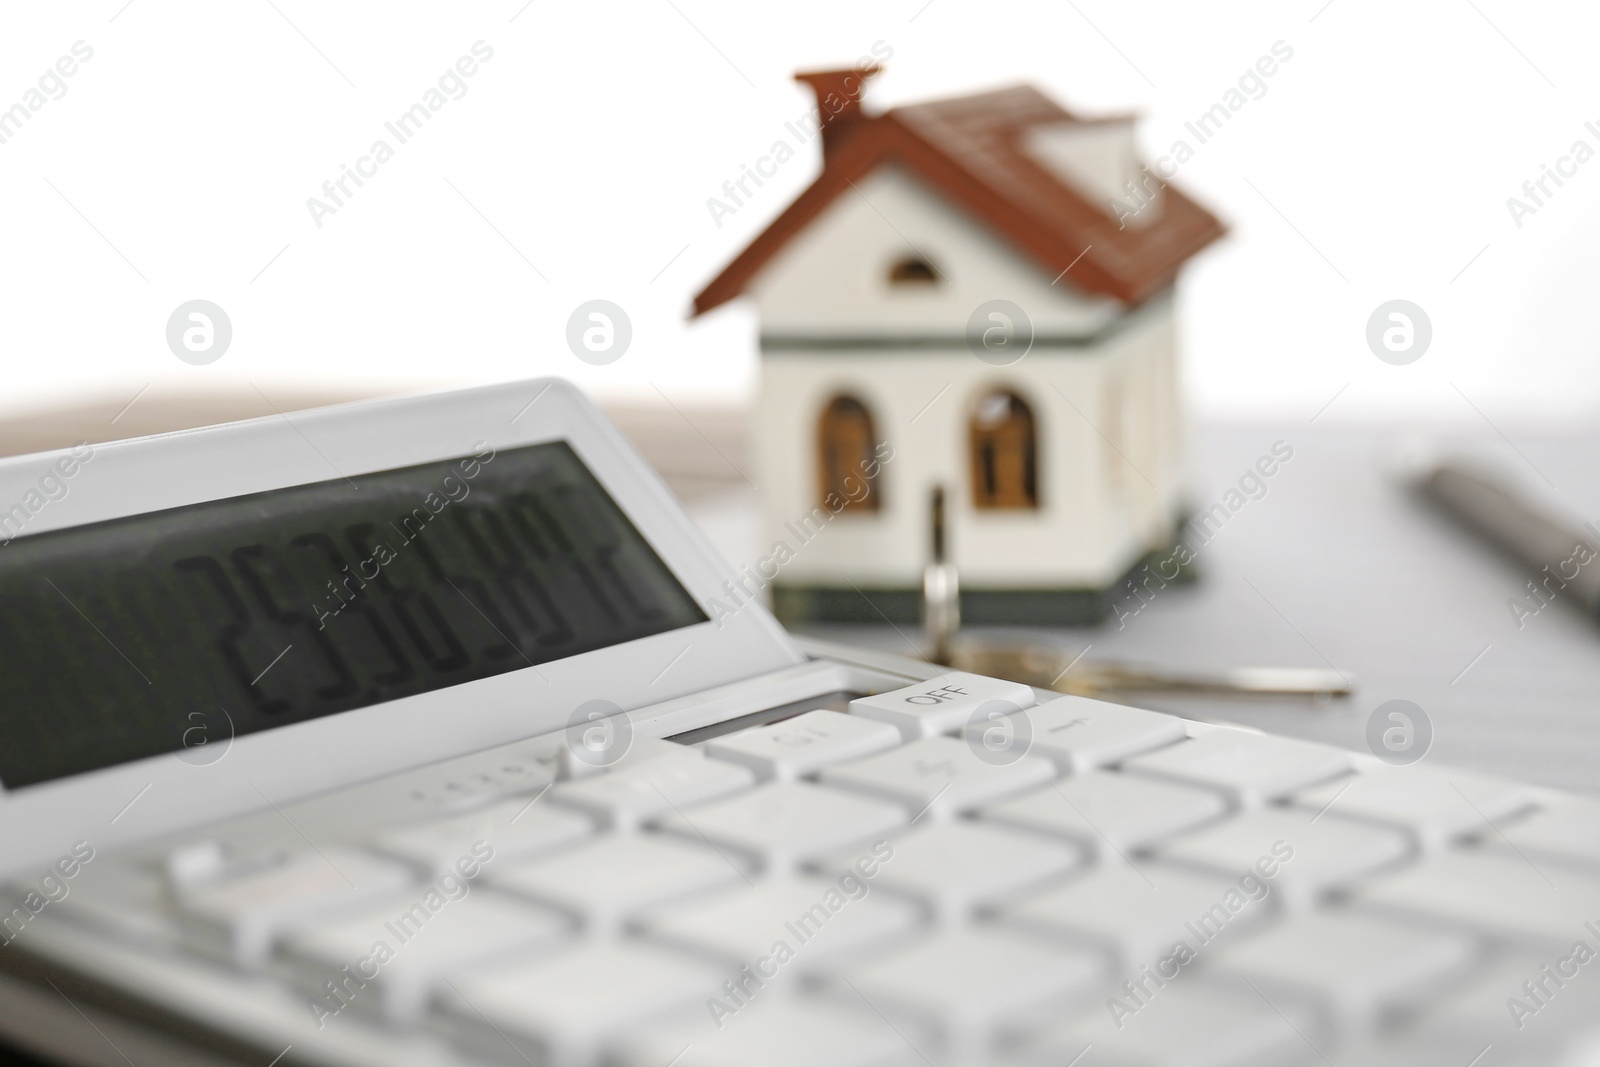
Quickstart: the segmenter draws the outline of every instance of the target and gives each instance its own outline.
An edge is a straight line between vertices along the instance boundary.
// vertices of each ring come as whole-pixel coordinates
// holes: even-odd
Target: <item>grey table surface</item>
[[[1205,672],[1236,666],[1335,666],[1355,679],[1353,696],[1320,704],[1292,699],[1140,695],[1127,701],[1196,718],[1230,722],[1364,750],[1367,721],[1379,704],[1401,698],[1420,706],[1432,724],[1435,739],[1424,760],[1600,795],[1600,626],[1558,600],[1519,624],[1507,601],[1525,593],[1533,570],[1503,559],[1412,498],[1397,476],[1397,460],[1418,451],[1417,433],[1302,426],[1203,428],[1192,435],[1190,494],[1198,510],[1211,506],[1279,439],[1291,443],[1295,455],[1267,483],[1267,493],[1241,507],[1197,552],[1202,576],[1192,586],[1164,588],[1135,614],[1094,628],[1013,631],[1013,636],[1053,644],[1071,656],[1140,661]],[[1579,521],[1600,517],[1600,439],[1503,437],[1487,434],[1432,438],[1427,447],[1477,457]],[[735,562],[758,558],[761,533],[752,491],[741,485],[687,496],[690,510]],[[907,654],[918,635],[884,626],[832,626],[809,632]]]

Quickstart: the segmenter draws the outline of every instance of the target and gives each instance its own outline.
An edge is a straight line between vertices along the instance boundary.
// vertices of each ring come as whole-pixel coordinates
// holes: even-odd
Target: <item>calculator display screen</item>
[[[223,499],[0,542],[0,784],[12,789],[168,752],[197,757],[203,744],[466,683],[702,622],[703,611],[567,443],[553,442],[496,452],[486,446],[458,459]]]

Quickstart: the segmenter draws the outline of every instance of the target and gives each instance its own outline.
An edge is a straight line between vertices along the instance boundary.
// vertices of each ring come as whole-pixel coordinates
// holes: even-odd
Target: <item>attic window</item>
[[[891,268],[889,274],[889,282],[895,286],[918,285],[931,285],[940,281],[940,275],[926,259],[919,256],[910,256],[897,261]]]

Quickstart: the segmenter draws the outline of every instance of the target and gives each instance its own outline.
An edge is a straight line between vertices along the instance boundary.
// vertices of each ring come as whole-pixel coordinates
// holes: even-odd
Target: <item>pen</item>
[[[1535,572],[1531,580],[1541,600],[1566,599],[1600,622],[1600,566],[1590,566],[1600,549],[1600,533],[1591,522],[1579,528],[1545,510],[1491,475],[1446,460],[1433,468],[1413,484],[1418,495],[1504,554]]]

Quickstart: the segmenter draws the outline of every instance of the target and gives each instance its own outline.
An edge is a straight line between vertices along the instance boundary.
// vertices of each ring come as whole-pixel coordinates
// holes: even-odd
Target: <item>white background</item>
[[[1,409],[145,387],[313,385],[374,391],[562,373],[606,397],[702,402],[745,398],[755,386],[755,322],[747,307],[688,322],[689,298],[815,176],[815,141],[719,229],[705,201],[774,142],[810,103],[793,70],[851,63],[881,39],[894,53],[868,100],[878,107],[1027,80],[1083,114],[1141,111],[1146,152],[1158,155],[1280,38],[1295,55],[1176,178],[1231,226],[1231,237],[1196,259],[1184,278],[1182,316],[1189,402],[1201,418],[1363,420],[1492,424],[1507,431],[1588,424],[1600,407],[1593,244],[1600,219],[1600,159],[1590,163],[1519,229],[1505,201],[1565,151],[1600,114],[1593,50],[1600,19],[1587,5],[1475,0],[1307,0],[1228,4],[927,0],[785,4],[666,0],[564,5],[545,0],[446,5],[97,0],[0,8],[0,109],[16,102],[78,39],[95,55],[0,151]],[[480,38],[495,57],[335,215],[314,226],[305,202],[376,139]],[[635,325],[632,350],[610,367],[580,364],[564,345],[565,320],[578,303],[599,296],[623,305]],[[1420,303],[1434,321],[1433,348],[1410,367],[1384,365],[1365,348],[1364,323],[1376,304],[1398,296]],[[179,303],[199,296],[221,304],[233,320],[233,347],[212,366],[183,365],[165,347],[165,320]]]

